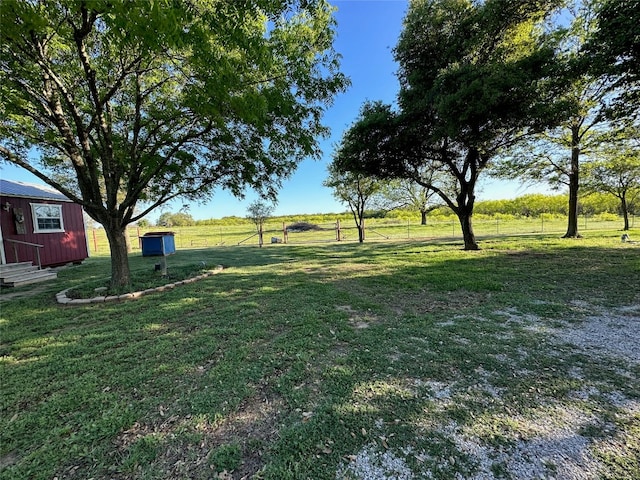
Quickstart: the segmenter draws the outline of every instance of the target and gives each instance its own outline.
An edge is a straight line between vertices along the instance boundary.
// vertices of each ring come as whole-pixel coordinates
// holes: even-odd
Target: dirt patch
[[[562,341],[572,344],[591,355],[598,354],[622,358],[632,363],[640,364],[640,326],[640,305],[609,309],[598,307],[589,307],[592,313],[578,323],[572,323],[562,328],[551,329],[551,332]]]
[[[379,323],[379,318],[374,314],[369,311],[363,312],[358,311],[347,305],[341,306],[336,306],[336,309],[340,311],[345,312],[349,314],[349,322],[352,327],[356,329],[364,329],[368,328],[373,325]]]
[[[348,456],[349,463],[345,462],[339,466],[336,475],[336,480],[347,480],[351,479],[366,480],[395,479],[393,480],[412,480],[415,478],[406,461],[402,458],[390,451],[382,450],[376,445],[368,445],[355,455]]]
[[[18,463],[20,459],[19,455],[15,452],[10,452],[8,453],[0,456],[0,470],[1,470],[8,467]]]
[[[557,327],[552,327],[548,325],[537,316],[529,314],[522,314],[515,308],[493,312],[507,318],[509,322],[518,323],[533,331],[545,334],[549,334],[557,341],[570,344],[589,355],[602,355],[620,358],[635,364],[640,364],[640,338],[637,334],[640,330],[640,305],[636,305],[614,308],[595,306],[583,301],[576,301],[570,303],[569,310],[572,317],[571,322],[563,318],[557,320],[561,326]]]
[[[157,455],[153,462],[159,471],[164,472],[164,478],[224,478],[229,480],[250,478],[260,470],[264,463],[262,459],[263,452],[277,434],[279,417],[284,403],[278,398],[269,398],[259,395],[245,400],[235,412],[221,419],[195,419],[190,416],[186,418],[171,416],[154,424],[146,424],[136,423],[116,440],[117,448],[121,456],[126,459],[136,444],[147,438],[153,438],[161,440]],[[216,465],[211,455],[216,449],[230,445],[239,446],[240,452],[239,466],[221,476],[217,474],[226,470]]]
[[[467,478],[471,480],[496,480],[500,478],[578,480],[589,480],[616,474],[603,459],[608,456],[632,459],[637,451],[633,428],[623,428],[636,424],[640,410],[639,399],[626,397],[621,391],[602,390],[595,384],[586,384],[580,389],[568,393],[565,399],[542,399],[537,405],[520,411],[507,408],[489,417],[482,417],[460,424],[451,420],[442,422],[429,420],[419,425],[432,441],[441,441],[443,446],[453,445],[459,454],[441,458],[409,445],[389,450],[372,443],[346,457],[336,470],[336,479],[380,480],[390,478],[409,480],[441,478],[441,468],[455,469],[461,459],[468,459],[467,465],[473,469],[464,475],[450,473],[450,478]],[[640,340],[636,334],[640,329],[640,305],[617,308],[599,307],[583,303],[570,305],[570,314],[580,313],[580,318],[570,321],[560,320],[551,327],[543,320],[533,315],[520,315],[516,309],[498,312],[511,322],[527,326],[557,342],[569,343],[591,355],[595,353],[627,360],[631,368],[640,361]],[[491,373],[477,368],[478,380],[474,386],[462,385],[454,380],[447,382],[417,379],[413,381],[413,393],[431,399],[433,412],[445,412],[453,404],[463,404],[471,398],[484,398],[499,402],[504,394],[503,389],[493,386]],[[491,441],[496,431],[500,432],[501,441]],[[615,418],[603,413],[615,407]],[[603,411],[602,402],[609,405]],[[382,429],[379,434],[387,436]]]
[[[589,424],[594,419],[581,411],[558,405],[550,408],[543,407],[538,411],[534,411],[530,418],[518,416],[507,418],[511,425],[515,425],[514,437],[515,443],[510,447],[497,447],[481,442],[466,428],[450,427],[452,437],[459,450],[475,458],[479,465],[479,472],[471,478],[480,480],[494,477],[492,470],[498,465],[503,465],[513,478],[532,480],[541,478],[578,479],[598,478],[601,466],[592,453],[590,440],[578,433],[581,426]]]
[[[433,292],[424,290],[411,293],[402,293],[395,295],[392,300],[388,302],[389,307],[393,312],[399,316],[410,314],[417,314],[440,313],[452,310],[459,311],[480,306],[486,301],[486,294],[460,290],[449,292]]]
[[[580,404],[575,405],[552,401],[521,412],[508,412],[497,414],[489,423],[485,417],[478,417],[475,422],[460,424],[455,421],[444,423],[430,421],[421,426],[433,442],[442,442],[443,448],[452,444],[459,454],[446,457],[436,456],[410,445],[390,450],[376,443],[367,445],[352,455],[347,455],[336,471],[336,479],[381,480],[385,479],[408,480],[443,478],[443,471],[450,478],[476,480],[496,480],[503,478],[530,480],[546,479],[569,480],[590,480],[613,474],[600,458],[607,453],[634,458],[632,433],[622,430],[595,411]],[[435,410],[443,411],[470,391],[467,387],[463,388],[455,381],[450,383],[415,380],[415,386],[427,387],[426,394],[433,401]],[[622,423],[633,422],[640,410],[638,402],[618,394],[615,402],[619,409],[617,417]],[[463,475],[452,471],[461,460],[473,469]],[[495,442],[487,441],[499,429],[509,441]],[[482,382],[478,389],[490,392],[495,389],[487,382]],[[377,438],[385,438],[386,434],[382,427],[378,427]],[[601,432],[594,438],[583,433],[590,430]],[[600,392],[594,390],[590,395],[600,396]]]
[[[0,302],[8,301],[14,299],[25,298],[29,298],[43,293],[51,289],[51,284],[40,284],[36,285],[30,286],[28,290],[14,291],[8,292],[5,287],[0,290]]]

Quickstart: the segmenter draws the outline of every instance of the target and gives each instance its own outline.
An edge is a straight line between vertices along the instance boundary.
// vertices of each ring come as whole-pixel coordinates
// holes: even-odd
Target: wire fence
[[[250,224],[227,226],[214,226],[152,227],[148,228],[132,227],[127,230],[131,252],[141,251],[142,243],[140,239],[146,233],[162,231],[171,231],[174,235],[176,249],[191,249],[221,246],[259,245],[259,237],[256,227]],[[265,245],[276,244],[302,244],[358,241],[358,229],[353,221],[336,220],[337,222],[313,224],[303,222],[290,224],[279,222],[268,222],[263,227],[263,241]],[[392,240],[417,240],[440,239],[462,240],[461,228],[457,218],[443,220],[429,221],[424,226],[418,222],[393,219],[365,219],[365,242]],[[539,217],[533,218],[474,220],[473,226],[476,237],[553,233],[563,234],[567,228],[566,218],[551,218]],[[622,229],[623,225],[622,219],[605,219],[585,216],[580,218],[579,231]],[[91,254],[109,254],[109,246],[104,230],[99,228],[90,230],[88,240]],[[630,220],[630,227],[634,228],[637,220],[633,216]]]

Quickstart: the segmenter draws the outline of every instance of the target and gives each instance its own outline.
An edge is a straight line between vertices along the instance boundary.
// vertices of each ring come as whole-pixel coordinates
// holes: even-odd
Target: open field
[[[170,227],[129,228],[130,243],[134,251],[140,251],[139,236],[155,231],[171,231],[175,233],[176,247],[180,249],[199,248],[206,248],[215,246],[254,245],[258,243],[255,226],[248,221],[240,224],[215,226],[209,225]],[[454,217],[429,220],[427,225],[420,225],[419,222],[396,219],[367,219],[365,223],[367,240],[371,241],[390,240],[461,240],[462,236],[459,221]],[[487,218],[474,220],[474,228],[477,236],[490,236],[565,233],[567,228],[567,217],[542,216],[534,218]],[[328,243],[337,241],[336,218],[333,222],[311,222],[317,229],[306,231],[288,231],[288,244]],[[579,227],[581,232],[586,233],[622,229],[623,219],[603,220],[597,217],[580,217]],[[89,233],[89,244],[92,254],[108,254],[108,243],[103,229],[91,229]],[[294,222],[267,221],[264,230],[264,242],[270,244],[272,236],[284,240],[284,227],[290,228]],[[346,241],[357,241],[358,235],[354,222],[349,216],[342,214],[340,218],[341,240]],[[632,217],[630,222],[633,229],[636,225],[636,218]],[[307,222],[306,217],[302,215],[298,221]]]
[[[288,244],[197,247],[177,241],[178,252],[169,258],[169,269],[195,264],[224,265],[226,270],[215,276],[133,301],[64,308],[53,301],[57,291],[109,277],[107,254],[59,271],[59,281],[30,294],[25,286],[0,302],[2,395],[0,425],[0,479],[363,479],[640,479],[640,244],[620,243],[620,230],[590,231],[584,240],[564,240],[549,234],[481,238],[481,252],[462,252],[459,239],[403,240],[357,243]],[[141,257],[139,251],[130,257],[133,273],[151,270],[157,258]]]

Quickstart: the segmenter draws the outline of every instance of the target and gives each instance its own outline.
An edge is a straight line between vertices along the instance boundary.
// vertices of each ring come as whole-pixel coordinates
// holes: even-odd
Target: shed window
[[[64,232],[64,228],[62,214],[62,205],[38,204],[31,204],[34,224],[34,233],[45,233]]]

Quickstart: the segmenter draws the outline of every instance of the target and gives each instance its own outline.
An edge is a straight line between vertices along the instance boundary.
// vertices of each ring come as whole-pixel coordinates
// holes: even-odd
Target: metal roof
[[[23,182],[0,179],[0,194],[5,196],[42,199],[48,199],[62,201],[70,201],[67,197],[55,189],[47,185],[40,185],[27,183]]]

